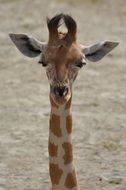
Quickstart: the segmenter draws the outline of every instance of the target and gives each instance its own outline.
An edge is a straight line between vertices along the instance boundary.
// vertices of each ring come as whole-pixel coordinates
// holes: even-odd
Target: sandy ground
[[[94,64],[90,63],[82,69],[74,86],[73,109],[74,127],[73,136],[75,160],[78,174],[78,179],[82,190],[126,190],[126,0],[103,0],[88,2],[88,0],[73,3],[69,0],[64,2],[44,0],[0,0],[0,190],[49,190],[51,186],[48,171],[48,153],[47,149],[48,139],[48,123],[50,108],[48,96],[49,91],[49,87],[45,72],[41,66],[37,64],[37,59],[29,59],[22,56],[13,45],[8,36],[8,32],[19,32],[31,34],[41,40],[47,41],[48,35],[45,19],[47,15],[53,15],[61,12],[70,13],[77,20],[78,26],[78,41],[87,45],[103,39],[109,39],[119,41],[120,45],[108,56],[98,63]]]

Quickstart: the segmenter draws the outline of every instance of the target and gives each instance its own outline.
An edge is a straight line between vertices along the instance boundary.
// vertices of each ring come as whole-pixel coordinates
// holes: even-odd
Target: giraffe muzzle
[[[62,86],[58,87],[54,87],[54,92],[55,96],[59,97],[63,97],[67,96],[68,92],[68,88],[69,87],[65,86],[60,87]]]

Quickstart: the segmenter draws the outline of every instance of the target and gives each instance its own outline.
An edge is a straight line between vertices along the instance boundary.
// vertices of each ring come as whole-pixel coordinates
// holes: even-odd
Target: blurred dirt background
[[[75,160],[81,190],[126,190],[126,1],[124,0],[62,0],[64,1],[56,0],[0,0],[0,190],[47,190],[51,189],[50,181],[48,171],[48,152],[47,148],[48,142],[48,123],[50,108],[48,95],[49,93],[49,87],[44,68],[37,64],[38,59],[30,59],[22,56],[13,45],[8,36],[8,32],[27,33],[36,37],[40,40],[47,41],[48,37],[48,33],[46,25],[46,16],[53,16],[57,13],[63,12],[71,14],[77,22],[78,26],[78,41],[87,45],[102,40],[108,39],[120,42],[120,44],[112,53],[96,64],[90,63],[82,69],[74,85],[73,109],[74,126],[73,137]]]

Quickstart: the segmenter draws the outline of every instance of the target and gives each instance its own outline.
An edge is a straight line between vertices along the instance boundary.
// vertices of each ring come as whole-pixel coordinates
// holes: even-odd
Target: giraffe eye
[[[78,63],[75,65],[80,68],[84,65],[83,64],[82,62]]]
[[[76,62],[76,66],[80,68],[84,66],[82,65],[86,65],[86,63],[84,59],[81,59],[83,60],[77,63]]]
[[[40,64],[42,64],[43,67],[46,67],[47,65],[47,63],[42,61],[37,62]]]
[[[46,67],[47,65],[46,61],[45,63],[44,61],[42,64],[43,67]]]

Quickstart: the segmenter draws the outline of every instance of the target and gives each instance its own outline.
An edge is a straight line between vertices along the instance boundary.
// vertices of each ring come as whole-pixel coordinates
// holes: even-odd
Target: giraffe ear
[[[100,60],[113,49],[119,44],[118,42],[104,41],[103,42],[97,43],[93,45],[85,47],[86,46],[81,45],[81,49],[83,53],[84,53],[86,58],[91,61],[94,62],[96,62]]]
[[[9,34],[10,37],[13,42],[21,53],[24,54],[24,55],[32,58],[38,56],[41,52],[43,48],[44,45],[45,47],[45,43],[43,43],[32,37],[25,34],[11,34],[13,33]]]

